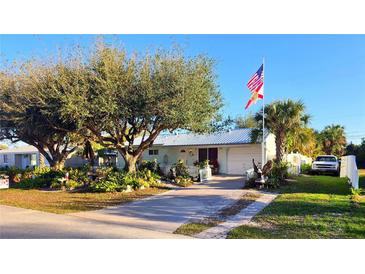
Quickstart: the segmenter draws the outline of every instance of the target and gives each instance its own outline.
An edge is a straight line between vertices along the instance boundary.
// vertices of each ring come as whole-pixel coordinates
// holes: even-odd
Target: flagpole
[[[263,90],[263,94],[262,103],[263,101],[262,110],[262,120],[263,118],[262,126],[263,124],[262,131],[262,162],[261,167],[262,169],[265,163],[265,146],[264,142],[265,142],[264,136],[265,118],[264,120],[265,110],[265,106],[264,99],[265,97],[264,92],[265,82],[264,83]],[[265,81],[265,63],[264,56],[263,59],[263,74],[264,78],[263,81]]]

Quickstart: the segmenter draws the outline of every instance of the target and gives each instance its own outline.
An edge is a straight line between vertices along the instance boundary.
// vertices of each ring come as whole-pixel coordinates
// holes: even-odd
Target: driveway
[[[76,217],[50,213],[14,207],[0,205],[0,239],[86,239],[95,239],[114,238],[121,239],[125,238],[138,239],[145,239],[183,238],[187,238],[180,235],[159,232],[150,230],[118,225],[96,220],[87,220]]]
[[[192,220],[209,216],[216,212],[221,208],[225,206],[233,203],[241,197],[246,190],[242,189],[243,185],[243,178],[230,176],[217,176],[208,182],[194,185],[187,188],[181,188],[173,190],[145,199],[129,203],[94,211],[81,212],[69,214],[75,216],[89,220],[97,220],[125,226],[162,232],[167,233],[172,233],[182,224]]]
[[[211,215],[223,207],[233,203],[242,196],[246,190],[242,189],[243,183],[242,177],[217,176],[208,182],[194,185],[188,188],[181,188],[173,190],[145,199],[95,211],[86,211],[66,215],[62,215],[0,205],[0,238],[146,238],[186,238],[185,236],[172,234],[180,225],[196,218],[201,218]]]

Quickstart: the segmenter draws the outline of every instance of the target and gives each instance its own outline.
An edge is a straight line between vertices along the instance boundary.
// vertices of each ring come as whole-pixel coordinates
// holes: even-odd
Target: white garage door
[[[251,146],[236,148],[230,148],[228,152],[228,156],[227,163],[228,174],[237,174],[242,175],[247,170],[253,167],[252,164],[252,159],[254,158],[256,163],[260,161],[261,163],[261,147],[258,145],[249,145]]]

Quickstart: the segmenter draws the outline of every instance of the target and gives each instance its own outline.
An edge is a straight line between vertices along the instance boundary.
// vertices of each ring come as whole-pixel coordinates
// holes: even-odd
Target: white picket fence
[[[287,154],[283,155],[283,159],[284,161],[289,163],[290,165],[288,169],[288,172],[295,175],[299,175],[301,172],[301,165],[304,164],[310,164],[312,163],[312,159],[299,153],[289,153],[291,154]]]
[[[349,156],[345,156],[341,157],[340,177],[345,177],[349,178],[349,181],[353,188],[358,189],[359,187],[359,175],[356,163],[356,156],[352,155],[347,155]]]

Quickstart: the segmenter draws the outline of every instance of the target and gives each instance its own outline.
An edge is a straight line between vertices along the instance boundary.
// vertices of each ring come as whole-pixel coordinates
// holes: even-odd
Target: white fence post
[[[352,155],[347,155],[349,156],[345,156],[341,157],[341,162],[340,177],[348,177],[353,188],[358,189],[359,187],[359,178],[358,171],[356,163],[356,156]]]

